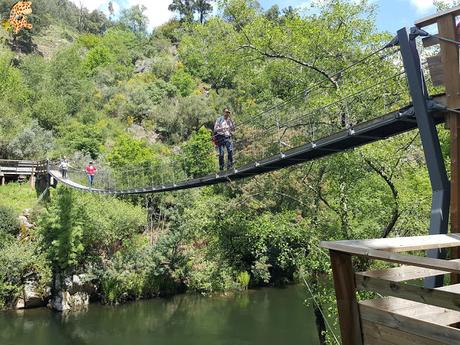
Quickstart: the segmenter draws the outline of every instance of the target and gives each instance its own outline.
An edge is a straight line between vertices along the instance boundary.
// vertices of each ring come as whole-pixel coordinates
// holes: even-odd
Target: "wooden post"
[[[460,233],[460,137],[460,121],[459,114],[452,112],[447,117],[450,130],[450,134],[451,172],[451,200],[450,211],[451,233]],[[449,108],[460,109],[460,90],[459,47],[454,44],[440,40],[441,52],[441,56],[444,72],[444,80],[446,92],[447,104]],[[437,21],[439,36],[451,39],[457,41],[455,14],[448,14],[438,18]],[[452,250],[452,255],[454,259],[460,258],[460,248],[456,248]],[[451,282],[456,284],[460,281],[460,277],[455,274],[451,274]]]
[[[33,165],[31,172],[30,181],[29,179],[30,186],[33,190],[34,189],[35,183],[35,168]]]
[[[352,265],[351,255],[341,252],[330,250],[330,256],[337,302],[342,343],[344,345],[363,345],[361,326],[358,305],[356,297],[356,288],[354,272]]]

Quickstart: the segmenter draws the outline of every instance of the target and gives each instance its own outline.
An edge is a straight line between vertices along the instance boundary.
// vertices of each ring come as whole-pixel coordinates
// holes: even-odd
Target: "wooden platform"
[[[399,238],[322,242],[320,246],[330,250],[343,344],[350,345],[401,345],[410,344],[435,345],[460,344],[460,283],[437,288],[424,288],[422,279],[439,275],[460,274],[460,260],[446,260],[430,258],[420,255],[429,249],[442,248],[460,248],[460,234],[450,234]],[[397,264],[397,267],[359,272],[353,272],[352,255]],[[375,292],[378,298],[358,302],[356,293],[360,291]]]
[[[18,180],[23,179],[27,177],[33,177],[36,171],[37,163],[36,161],[28,160],[10,160],[0,159],[0,185],[4,185],[6,180]],[[33,185],[33,178],[31,178],[31,185]]]
[[[398,298],[390,297],[362,301],[359,304],[363,334],[364,344],[375,345],[406,345],[410,344],[425,345],[460,344],[460,329],[453,327],[460,323],[460,312]]]

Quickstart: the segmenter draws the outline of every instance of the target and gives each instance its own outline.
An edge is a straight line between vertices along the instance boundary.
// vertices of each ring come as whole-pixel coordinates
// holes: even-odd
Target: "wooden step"
[[[399,282],[411,280],[424,278],[434,276],[447,274],[449,272],[438,270],[425,268],[413,266],[408,266],[404,265],[399,267],[362,272],[357,272],[356,275],[380,279],[395,282]]]
[[[363,336],[365,340],[365,344],[396,344],[400,345],[405,344],[439,344],[460,345],[460,330],[451,326],[460,322],[460,312],[416,302],[393,297],[385,297],[376,299],[363,301],[359,302],[360,315],[363,324],[369,326],[363,328]],[[379,326],[383,326],[386,334],[380,334],[380,337],[376,337],[375,328],[368,325],[373,324]],[[400,342],[396,342],[397,337],[401,338]]]

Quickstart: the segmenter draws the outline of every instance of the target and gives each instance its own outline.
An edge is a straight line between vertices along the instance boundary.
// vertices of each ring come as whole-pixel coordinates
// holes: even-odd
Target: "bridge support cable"
[[[417,50],[415,41],[416,35],[410,35],[406,28],[398,30],[398,38],[404,66],[406,73],[410,92],[416,117],[426,161],[432,189],[432,199],[429,235],[442,234],[448,233],[449,208],[450,204],[450,186],[441,151],[437,130],[432,117],[429,112],[427,101],[428,97],[420,63],[419,55]],[[443,282],[443,276],[425,278],[425,287],[430,288],[442,286]],[[443,258],[446,252],[436,249],[432,249],[428,251],[428,256],[434,258]]]

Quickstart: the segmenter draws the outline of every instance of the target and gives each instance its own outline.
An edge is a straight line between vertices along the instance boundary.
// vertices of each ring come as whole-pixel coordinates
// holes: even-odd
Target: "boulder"
[[[26,281],[24,286],[23,293],[25,305],[25,308],[32,308],[45,306],[46,304],[44,297],[38,290],[37,282],[33,281]]]
[[[25,307],[25,302],[22,296],[20,296],[17,300],[14,306],[14,309],[24,309]]]
[[[49,306],[51,309],[62,312],[64,311],[85,309],[89,304],[89,294],[82,292],[77,292],[72,294],[68,291],[63,291],[61,290],[56,293],[50,301]]]
[[[27,280],[24,285],[23,289],[20,295],[15,304],[15,309],[24,309],[42,307],[46,306],[46,303],[49,298],[50,294],[50,289],[48,288],[43,291],[38,287],[38,283],[34,280]]]
[[[96,286],[91,281],[93,276],[85,274],[81,274],[79,275],[72,275],[71,277],[67,277],[61,280],[57,276],[55,283],[55,288],[57,292],[52,297],[48,306],[52,309],[58,311],[79,310],[87,308],[91,295],[96,293]]]
[[[137,60],[135,64],[135,73],[143,73],[148,72],[152,70],[152,60],[150,59],[143,59],[141,60]]]

